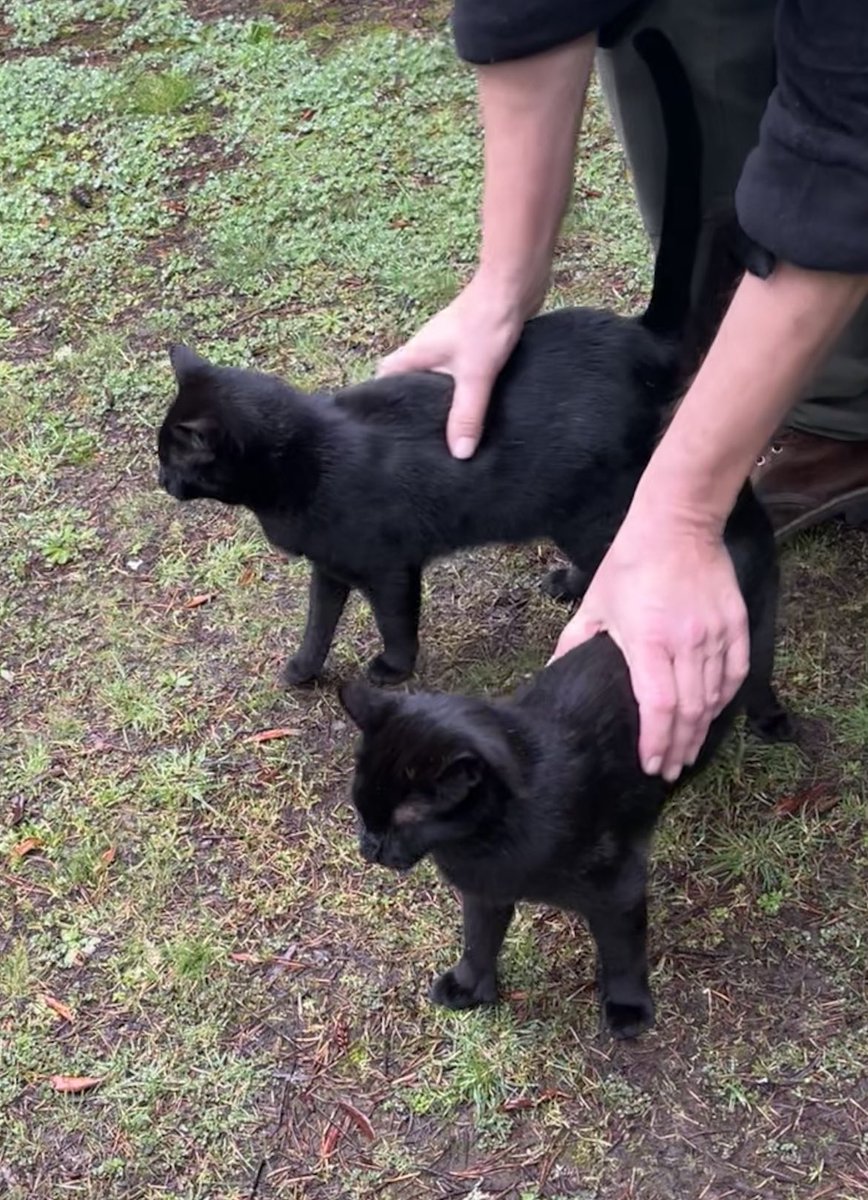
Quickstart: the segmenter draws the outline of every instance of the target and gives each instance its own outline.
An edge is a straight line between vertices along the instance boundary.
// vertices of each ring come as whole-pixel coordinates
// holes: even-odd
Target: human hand
[[[735,695],[749,670],[749,640],[747,614],[730,557],[720,535],[691,521],[645,513],[641,508],[629,514],[592,581],[579,608],[562,633],[553,657],[557,658],[598,632],[607,631],[625,656],[640,715],[639,757],[647,774],[661,774],[670,782],[696,760],[711,722]]]
[[[493,384],[519,338],[528,311],[501,294],[480,275],[476,275],[451,303],[432,318],[403,346],[383,359],[377,371],[378,376],[411,371],[437,371],[452,375],[456,383],[447,426],[447,441],[454,458],[465,459],[472,457],[480,439]]]

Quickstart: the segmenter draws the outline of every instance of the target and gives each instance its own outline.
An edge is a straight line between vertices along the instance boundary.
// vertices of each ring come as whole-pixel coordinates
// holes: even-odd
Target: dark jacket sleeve
[[[582,37],[599,29],[631,7],[630,0],[454,0],[452,20],[456,48],[460,57],[469,62],[481,65],[521,58],[540,53]]]
[[[735,196],[739,219],[747,234],[781,259],[804,268],[857,273],[868,273],[868,0],[779,0],[777,19],[778,84],[771,97],[760,128],[759,142],[748,158]]]

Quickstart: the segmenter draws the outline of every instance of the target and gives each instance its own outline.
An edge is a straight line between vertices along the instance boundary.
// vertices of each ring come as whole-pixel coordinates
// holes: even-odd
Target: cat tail
[[[634,35],[633,44],[652,76],[660,104],[666,143],[665,191],[661,235],[654,270],[652,294],[640,322],[653,333],[682,340],[691,312],[691,283],[696,258],[702,219],[701,199],[702,135],[690,83],[684,68],[669,39],[658,29],[646,28]]]

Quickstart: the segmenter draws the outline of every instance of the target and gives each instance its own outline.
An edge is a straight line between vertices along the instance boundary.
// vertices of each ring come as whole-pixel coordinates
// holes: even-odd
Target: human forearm
[[[522,316],[530,315],[541,303],[546,290],[554,246],[571,187],[576,139],[595,48],[595,38],[587,37],[533,57],[477,68],[481,114],[485,139],[485,173],[482,215],[482,239],[478,276],[500,301],[522,310]]]
[[[868,276],[809,271],[782,263],[767,281],[747,275],[741,283],[711,349],[673,419],[638,488],[634,506],[719,534],[756,456],[787,413],[868,291]]]

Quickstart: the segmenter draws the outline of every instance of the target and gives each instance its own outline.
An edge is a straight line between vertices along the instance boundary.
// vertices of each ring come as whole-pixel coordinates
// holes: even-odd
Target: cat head
[[[452,695],[386,693],[358,681],[341,688],[341,703],[362,734],[358,748],[351,796],[360,819],[360,850],[366,860],[399,870],[408,870],[428,853],[486,833],[494,835],[507,800],[522,789],[522,769],[517,751],[493,705]]]
[[[177,500],[209,498],[229,503],[244,503],[243,489],[242,448],[229,413],[234,398],[226,386],[225,369],[214,366],[185,346],[175,345],[168,350],[178,386],[177,395],[161,427],[158,438],[159,484]]]

